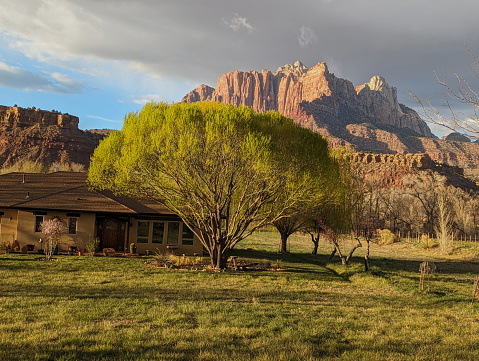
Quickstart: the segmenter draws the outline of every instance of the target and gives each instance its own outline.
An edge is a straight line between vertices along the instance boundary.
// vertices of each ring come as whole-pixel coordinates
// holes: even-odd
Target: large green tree
[[[211,102],[184,104],[149,103],[138,113],[131,113],[126,117],[121,131],[115,131],[102,141],[92,157],[88,178],[90,186],[97,189],[110,189],[118,194],[157,200],[176,212],[194,232],[211,256],[212,265],[217,268],[225,268],[230,251],[239,242],[258,228],[294,214],[300,210],[302,204],[336,191],[339,177],[338,163],[330,156],[326,140],[318,134],[301,128],[276,112],[258,114],[246,107],[237,107]]]

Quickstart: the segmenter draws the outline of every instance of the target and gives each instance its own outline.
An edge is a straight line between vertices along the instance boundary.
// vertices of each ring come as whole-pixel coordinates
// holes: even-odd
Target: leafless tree
[[[410,91],[408,92],[422,109],[422,114],[427,122],[444,127],[454,132],[465,134],[471,138],[475,139],[479,139],[479,96],[478,91],[473,88],[472,82],[479,80],[479,60],[467,46],[465,46],[469,54],[471,60],[467,63],[472,73],[470,80],[454,72],[452,83],[448,78],[448,74],[446,70],[441,78],[436,71],[434,73],[438,82],[446,90],[444,94],[446,105],[449,110],[448,116],[444,116],[432,103],[430,99],[422,100]],[[470,107],[469,112],[458,111],[454,110],[456,103]]]

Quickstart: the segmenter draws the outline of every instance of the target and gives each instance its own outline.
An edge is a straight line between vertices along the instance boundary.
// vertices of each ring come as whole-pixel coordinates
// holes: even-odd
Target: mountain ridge
[[[199,101],[218,101],[229,104],[248,106],[258,112],[275,110],[292,119],[301,126],[318,132],[327,137],[333,147],[346,146],[362,152],[394,154],[427,153],[434,161],[464,168],[465,175],[474,179],[479,179],[479,144],[468,142],[458,136],[439,139],[433,134],[425,121],[412,109],[398,101],[396,88],[388,84],[384,77],[375,75],[366,83],[355,86],[348,80],[340,78],[329,72],[326,63],[320,62],[310,69],[298,61],[278,68],[274,73],[268,70],[254,71],[232,71],[219,77],[215,88],[203,84],[186,94],[181,101],[188,103]]]

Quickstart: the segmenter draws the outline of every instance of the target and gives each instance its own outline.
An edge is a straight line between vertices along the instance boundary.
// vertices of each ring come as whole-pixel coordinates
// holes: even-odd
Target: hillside
[[[0,167],[7,167],[17,163],[29,161],[49,167],[54,163],[70,166],[76,164],[88,167],[91,154],[104,135],[99,132],[82,131],[78,128],[79,118],[75,116],[58,112],[51,112],[33,108],[10,107],[0,106]]]
[[[355,87],[349,80],[339,78],[329,71],[326,63],[320,63],[309,69],[299,62],[279,68],[273,73],[268,70],[243,72],[239,71],[230,72],[219,77],[215,88],[203,84],[186,95],[181,102],[190,102],[210,100],[223,102],[229,104],[251,106],[255,111],[262,112],[275,110],[291,118],[302,126],[319,132],[330,139],[332,146],[349,146],[358,151],[395,154],[422,153],[428,154],[432,160],[452,166],[462,167],[466,176],[479,180],[479,144],[457,140],[437,139],[416,112],[405,105],[398,102],[396,88],[389,85],[382,76],[373,76],[369,82]]]

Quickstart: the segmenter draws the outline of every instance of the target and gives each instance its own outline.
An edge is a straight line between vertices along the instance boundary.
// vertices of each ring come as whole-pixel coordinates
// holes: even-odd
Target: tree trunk
[[[332,239],[331,242],[332,242],[335,249],[331,255],[330,258],[332,258],[337,251],[339,257],[340,257],[342,264],[343,265],[347,265],[347,261],[346,260],[342,254],[338,243],[336,239]]]
[[[224,248],[221,242],[216,244],[216,246],[213,250],[213,254],[210,254],[211,260],[211,265],[217,270],[222,270],[227,268],[227,262],[230,252],[229,248],[228,250],[224,249]]]
[[[369,263],[370,243],[369,239],[366,239],[367,243],[367,249],[366,254],[364,258],[365,262],[365,272],[369,272],[370,268]]]
[[[280,230],[281,240],[281,253],[287,253],[287,241],[290,234],[287,232],[281,232]]]
[[[314,246],[313,247],[312,255],[317,255],[317,252],[319,244],[319,232],[317,238],[315,238],[313,234],[309,234],[311,235],[311,239],[313,243]]]
[[[349,264],[350,259],[357,248],[363,247],[362,246],[362,245],[359,239],[360,238],[356,238],[358,244],[353,247],[349,253],[345,261],[345,264]]]

